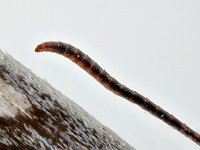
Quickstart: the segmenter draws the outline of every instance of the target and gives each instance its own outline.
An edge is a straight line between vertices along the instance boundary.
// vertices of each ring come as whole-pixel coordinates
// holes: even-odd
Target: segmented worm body
[[[184,135],[188,137],[198,144],[199,146],[200,144],[200,135],[185,124],[172,115],[151,101],[147,98],[123,85],[117,81],[117,80],[112,77],[94,61],[87,55],[83,53],[83,52],[69,44],[67,44],[60,42],[46,42],[37,46],[35,50],[37,52],[48,51],[57,53],[62,55],[68,58],[74,62],[82,68],[100,83],[109,90],[118,95],[128,100],[129,101],[138,105],[143,109],[149,112],[158,118],[174,128]]]

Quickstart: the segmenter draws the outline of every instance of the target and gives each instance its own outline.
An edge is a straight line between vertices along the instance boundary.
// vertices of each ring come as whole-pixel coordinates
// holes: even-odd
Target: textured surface
[[[0,114],[0,149],[17,149],[15,148],[24,149],[65,149],[63,148],[72,149],[134,149],[121,139],[117,135],[97,121],[80,107],[53,88],[49,84],[32,73],[15,60],[10,56],[6,55],[0,51],[0,107],[1,105]]]

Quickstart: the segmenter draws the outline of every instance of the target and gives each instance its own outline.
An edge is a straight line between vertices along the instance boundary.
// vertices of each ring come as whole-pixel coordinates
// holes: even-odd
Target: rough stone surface
[[[69,149],[73,150],[80,149],[107,149],[134,150],[134,148],[129,145],[119,137],[116,134],[100,123],[79,106],[55,89],[45,81],[41,79],[10,56],[0,51],[0,149],[53,149]]]

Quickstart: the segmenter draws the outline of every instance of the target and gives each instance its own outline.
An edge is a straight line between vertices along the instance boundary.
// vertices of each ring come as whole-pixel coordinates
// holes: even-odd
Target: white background
[[[196,131],[200,132],[200,66],[200,0],[140,0],[99,0],[75,0],[71,1],[67,0],[14,0],[0,0],[0,48],[7,52],[39,76],[45,79],[68,97],[73,100],[94,116],[101,122],[113,130],[126,141],[138,150],[196,150],[200,149],[196,144],[173,129],[137,106],[132,104],[108,91],[81,69],[70,61],[61,56],[50,53],[35,53],[34,49],[36,45],[46,41],[62,41],[71,44],[80,49],[95,60],[113,76],[124,84],[147,97],[179,118],[190,126]]]

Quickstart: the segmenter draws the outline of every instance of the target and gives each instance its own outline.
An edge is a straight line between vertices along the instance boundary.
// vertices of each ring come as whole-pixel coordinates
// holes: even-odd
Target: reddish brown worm
[[[83,52],[69,44],[67,44],[60,42],[46,42],[37,46],[35,50],[36,52],[40,52],[45,51],[54,52],[62,55],[68,58],[72,61],[74,62],[82,68],[100,83],[106,88],[116,94],[126,99],[131,102],[136,104],[142,108],[166,123],[174,128],[178,131],[192,140],[199,145],[200,145],[200,134],[196,132],[189,127],[184,123],[179,120],[171,114],[166,111],[159,106],[154,103],[147,98],[123,85],[117,81],[117,80],[112,77],[94,61],[87,55],[83,53]]]

